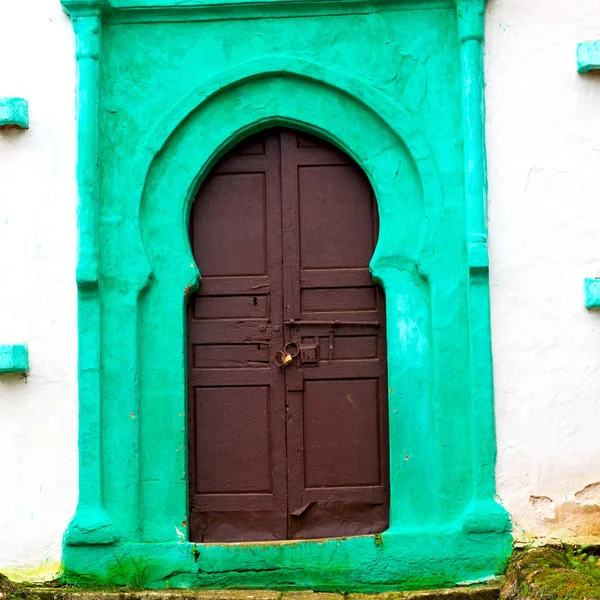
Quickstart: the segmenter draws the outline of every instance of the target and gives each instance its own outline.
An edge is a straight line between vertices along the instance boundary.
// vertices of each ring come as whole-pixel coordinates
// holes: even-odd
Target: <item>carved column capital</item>
[[[459,39],[461,44],[471,40],[483,42],[484,34],[485,0],[459,0],[457,5],[458,13],[458,17]]]
[[[65,12],[74,18],[84,16],[99,15],[108,9],[110,5],[107,0],[61,0],[61,3]]]

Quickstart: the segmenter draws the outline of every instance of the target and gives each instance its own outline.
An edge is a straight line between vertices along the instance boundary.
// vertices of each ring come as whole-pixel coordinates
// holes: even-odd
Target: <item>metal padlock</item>
[[[274,359],[275,365],[281,368],[287,366],[293,362],[293,356],[287,351],[280,351],[275,354]]]
[[[275,364],[279,367],[284,367],[290,365],[295,357],[299,355],[299,345],[295,342],[288,342],[284,347],[283,351],[280,351],[275,354],[274,359]]]

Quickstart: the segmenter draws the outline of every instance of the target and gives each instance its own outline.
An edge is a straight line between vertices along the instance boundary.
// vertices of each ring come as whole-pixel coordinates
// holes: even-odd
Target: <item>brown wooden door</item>
[[[189,403],[190,540],[201,542],[254,541],[346,536],[380,532],[387,528],[389,499],[385,313],[383,291],[372,282],[368,267],[377,239],[377,210],[371,186],[362,171],[341,151],[322,141],[297,132],[275,129],[247,139],[219,162],[200,190],[193,207],[190,233],[194,255],[203,279],[188,307]],[[295,356],[290,366],[278,366],[285,345]]]

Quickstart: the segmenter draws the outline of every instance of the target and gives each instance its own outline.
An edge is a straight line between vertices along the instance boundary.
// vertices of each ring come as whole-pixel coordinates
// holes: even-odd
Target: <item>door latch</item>
[[[314,343],[310,344],[300,344],[300,363],[303,365],[314,365],[318,364],[319,358],[319,341],[316,337]]]

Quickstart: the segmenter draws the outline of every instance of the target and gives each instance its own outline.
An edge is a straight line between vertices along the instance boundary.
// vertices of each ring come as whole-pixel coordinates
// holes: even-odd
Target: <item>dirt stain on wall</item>
[[[588,485],[574,494],[572,498],[558,503],[548,496],[530,496],[530,503],[538,516],[545,526],[547,536],[556,537],[591,536],[600,537],[600,481]]]

